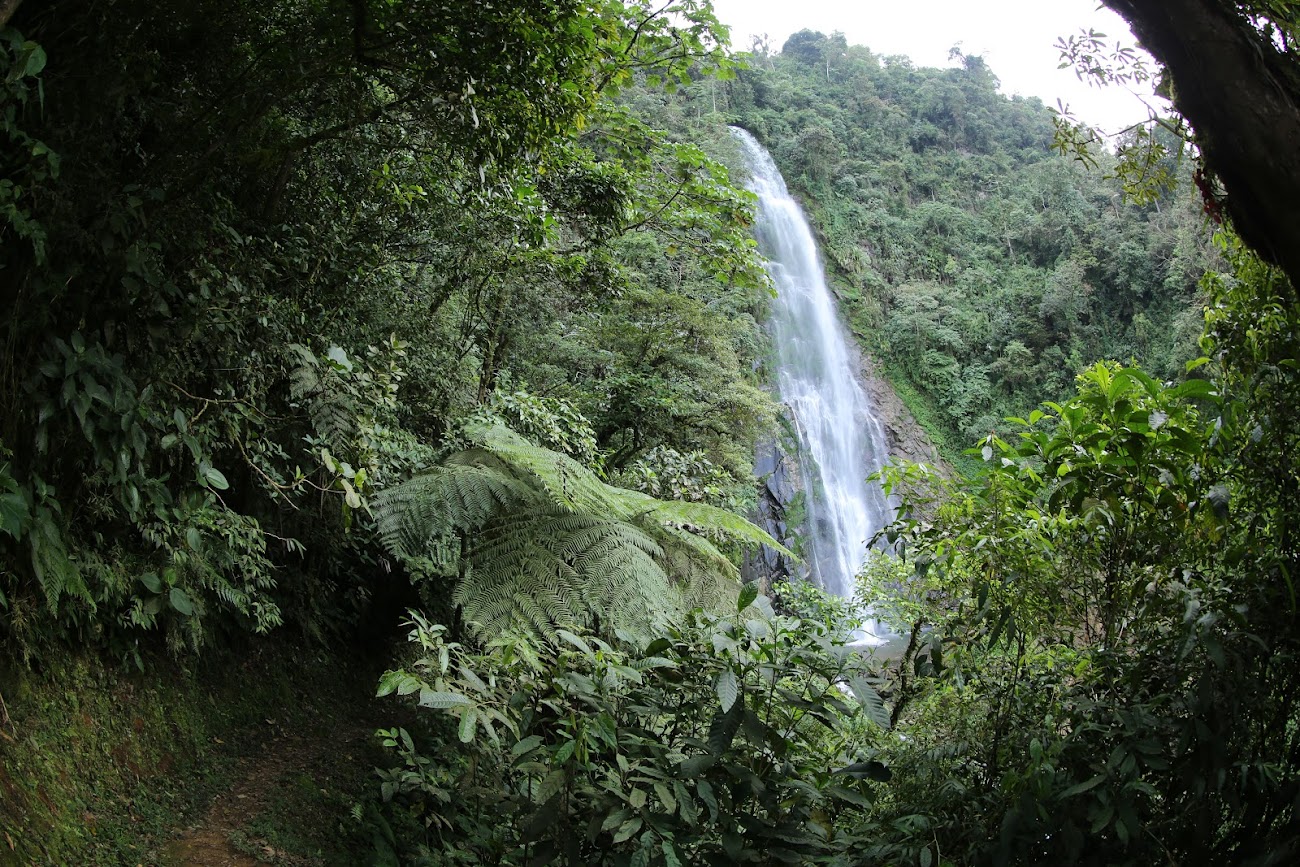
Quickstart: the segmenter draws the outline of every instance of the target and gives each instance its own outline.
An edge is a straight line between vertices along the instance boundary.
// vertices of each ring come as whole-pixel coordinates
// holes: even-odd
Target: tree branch
[[[0,28],[6,26],[21,4],[23,0],[0,0]]]
[[[1241,237],[1267,260],[1285,270],[1294,286],[1300,287],[1300,163],[1295,158],[1296,142],[1300,141],[1300,68],[1238,13],[1235,4],[1216,0],[1104,0],[1105,4],[1129,20],[1140,43],[1165,66],[1174,79],[1174,104],[1194,129],[1206,166],[1218,176],[1228,194],[1226,209]]]
[[[3,727],[8,727],[13,734],[17,735],[17,730],[11,718],[2,693],[0,693],[0,735],[4,735],[7,740],[13,743],[13,737],[3,731]]]

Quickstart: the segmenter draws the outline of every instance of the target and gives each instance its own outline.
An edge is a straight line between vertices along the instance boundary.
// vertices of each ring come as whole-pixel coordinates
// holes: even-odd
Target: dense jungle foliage
[[[1133,167],[1094,149],[1092,169],[1053,152],[1053,116],[1034,101],[1004,98],[979,57],[929,71],[809,31],[735,59],[707,0],[289,1],[254,3],[30,2],[0,5],[3,111],[0,252],[6,315],[0,328],[0,635],[7,667],[35,666],[70,645],[119,666],[242,653],[264,633],[359,649],[409,629],[409,646],[377,685],[419,713],[380,732],[392,758],[376,782],[374,862],[422,864],[1286,864],[1300,854],[1300,667],[1297,663],[1297,297],[1287,277],[1221,226],[1211,242],[1218,166],[1170,164],[1139,205],[1123,197]],[[903,505],[889,535],[898,556],[874,558],[862,577],[863,595],[910,640],[900,660],[880,663],[849,644],[860,609],[797,584],[762,593],[737,581],[741,548],[773,541],[740,517],[753,498],[751,456],[779,415],[764,387],[767,284],[748,231],[753,202],[738,186],[727,122],[756,130],[810,206],[850,324],[940,436],[969,444],[980,473],[956,482],[904,465],[888,475]],[[1265,52],[1294,68],[1291,4],[1219,3]],[[54,863],[54,848],[23,830],[28,803],[2,803],[0,832],[17,863]]]
[[[21,11],[9,33],[6,209],[4,358],[5,638],[24,655],[57,638],[99,641],[127,659],[142,636],[162,631],[177,650],[233,628],[264,632],[285,624],[320,637],[359,621],[377,596],[405,593],[413,573],[432,604],[446,608],[446,577],[467,579],[477,548],[396,570],[380,536],[375,495],[424,472],[442,478],[453,464],[464,487],[435,495],[455,499],[459,513],[444,513],[449,534],[574,506],[558,489],[531,499],[512,496],[530,469],[461,430],[471,416],[507,421],[555,462],[568,455],[604,478],[696,501],[744,499],[753,440],[773,414],[752,373],[766,291],[747,231],[747,201],[698,147],[660,134],[609,100],[633,75],[730,67],[713,38],[707,5],[687,4],[697,22],[682,28],[636,4],[510,4],[488,13],[455,3],[187,5],[154,15],[144,6],[67,3]],[[603,544],[604,525],[548,529],[584,551]],[[681,557],[717,557],[707,541],[693,536]],[[631,548],[656,553],[659,547],[637,536]],[[587,601],[561,600],[587,617]]]

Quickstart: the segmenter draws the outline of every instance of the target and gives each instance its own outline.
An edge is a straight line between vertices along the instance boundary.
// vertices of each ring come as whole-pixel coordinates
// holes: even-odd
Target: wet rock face
[[[773,384],[789,414],[789,425],[806,496],[798,499],[807,515],[799,553],[816,583],[837,596],[849,597],[866,554],[866,543],[893,520],[894,509],[879,486],[866,480],[881,469],[888,456],[886,432],[857,376],[856,354],[827,281],[825,266],[807,216],[790,191],[772,157],[751,135],[735,128],[750,172],[745,185],[758,197],[754,234],[775,290],[768,323],[772,345]]]
[[[755,475],[759,484],[757,512],[753,520],[770,535],[788,548],[792,548],[799,528],[788,526],[787,508],[799,492],[797,461],[785,453],[777,443],[769,441],[759,445],[755,461]],[[745,581],[759,580],[764,590],[774,581],[790,578],[794,574],[794,566],[783,553],[764,545],[759,551],[747,554],[742,567],[742,576]]]
[[[758,447],[754,466],[758,487],[758,506],[752,520],[788,548],[795,549],[796,536],[804,534],[810,528],[790,525],[788,508],[804,489],[797,457],[785,452],[776,441],[768,441]],[[887,380],[880,376],[871,358],[862,353],[857,360],[861,380],[885,429],[890,457],[929,465],[942,476],[951,478],[952,472],[925,431],[915,420]],[[742,577],[746,582],[758,580],[765,591],[773,582],[801,575],[804,570],[775,549],[765,546],[759,551],[748,554],[742,566]]]

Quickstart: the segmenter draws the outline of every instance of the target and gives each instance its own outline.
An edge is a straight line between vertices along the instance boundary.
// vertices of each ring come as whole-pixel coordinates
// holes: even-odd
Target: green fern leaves
[[[541,507],[547,502],[536,490],[514,476],[505,468],[466,463],[452,462],[381,493],[374,502],[373,509],[382,541],[389,550],[400,556],[419,556],[428,552],[430,546],[454,536],[479,529],[500,513]]]
[[[590,470],[568,456],[532,444],[496,420],[469,424],[464,433],[473,446],[448,458],[440,467],[379,494],[372,505],[382,542],[398,557],[431,559],[460,576],[454,599],[468,621],[486,635],[516,628],[546,634],[560,627],[601,622],[610,627],[638,627],[689,605],[715,605],[735,595],[737,570],[711,539],[781,547],[763,531],[733,513],[700,504],[664,501],[603,483]],[[446,557],[461,539],[466,543],[463,556]]]
[[[546,634],[558,626],[588,623],[595,614],[610,623],[634,624],[645,619],[647,613],[663,612],[675,595],[667,574],[656,559],[663,551],[645,532],[619,521],[554,509],[510,515],[488,526],[475,538],[467,572],[453,597],[467,620],[492,633],[511,624]]]

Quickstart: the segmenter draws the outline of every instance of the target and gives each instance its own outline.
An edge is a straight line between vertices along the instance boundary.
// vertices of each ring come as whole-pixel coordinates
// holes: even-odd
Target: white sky
[[[752,36],[767,33],[776,51],[791,34],[805,28],[826,33],[842,30],[850,44],[865,45],[878,55],[906,55],[918,66],[950,66],[948,51],[958,43],[965,54],[982,55],[1001,83],[1002,93],[1036,96],[1052,108],[1059,97],[1079,118],[1112,132],[1147,118],[1145,107],[1132,95],[1116,85],[1103,89],[1078,81],[1072,69],[1059,70],[1059,53],[1053,46],[1058,39],[1091,28],[1131,45],[1136,44],[1124,20],[1094,0],[714,0],[714,8],[722,22],[731,27],[734,50],[749,50]]]

